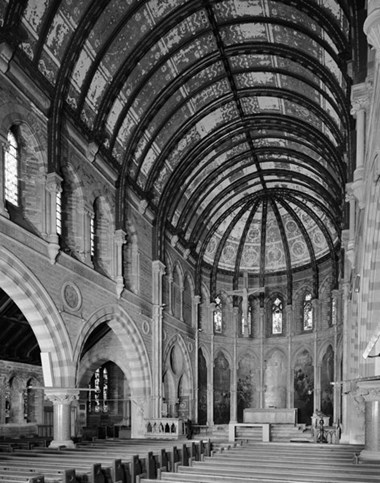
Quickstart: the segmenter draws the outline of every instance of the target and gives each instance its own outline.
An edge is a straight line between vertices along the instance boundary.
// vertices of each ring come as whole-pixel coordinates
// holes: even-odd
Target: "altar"
[[[267,408],[263,409],[251,408],[245,408],[243,414],[243,423],[263,423],[276,424],[280,423],[285,424],[292,424],[296,425],[298,420],[297,416],[298,408]]]

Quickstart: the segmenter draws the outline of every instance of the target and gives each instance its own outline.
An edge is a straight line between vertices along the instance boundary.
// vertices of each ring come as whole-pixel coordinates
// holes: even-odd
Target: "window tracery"
[[[18,185],[19,171],[19,144],[17,138],[17,134],[14,128],[13,128],[8,131],[7,139],[8,143],[5,152],[5,157],[4,172],[5,178],[4,187],[6,200],[16,206],[19,206],[19,189]]]
[[[303,329],[304,331],[308,331],[313,329],[313,313],[312,300],[312,296],[310,292],[308,292],[304,295],[303,304]]]
[[[215,307],[213,313],[213,320],[214,332],[220,334],[222,333],[222,324],[223,320],[222,313],[222,302],[219,296],[217,296],[215,300]]]
[[[272,318],[272,334],[274,335],[278,335],[282,334],[283,330],[283,304],[282,300],[278,297],[276,297],[272,304],[272,308],[271,312]]]

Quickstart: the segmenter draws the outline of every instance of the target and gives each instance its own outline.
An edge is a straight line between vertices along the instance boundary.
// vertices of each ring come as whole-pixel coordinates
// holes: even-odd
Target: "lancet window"
[[[88,411],[91,413],[108,413],[108,372],[105,366],[97,369],[94,374],[89,385],[90,389],[88,399],[89,397]]]
[[[308,292],[304,295],[303,304],[303,327],[304,331],[312,330],[313,328],[313,313],[312,300],[312,296],[310,292]]]
[[[4,188],[6,200],[16,206],[19,206],[19,185],[18,181],[19,175],[19,143],[18,143],[16,130],[12,128],[8,132],[7,139],[8,143],[5,151],[4,170],[5,181]]]
[[[283,330],[283,304],[282,300],[278,297],[276,297],[272,304],[272,334],[277,335],[282,334]]]
[[[213,320],[214,332],[217,333],[222,333],[222,324],[223,320],[222,313],[222,302],[219,296],[217,296],[215,300],[215,306],[213,314]]]

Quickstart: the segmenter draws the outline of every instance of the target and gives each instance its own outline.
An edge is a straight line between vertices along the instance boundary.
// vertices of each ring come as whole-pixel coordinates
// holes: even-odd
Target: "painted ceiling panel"
[[[194,260],[201,259],[202,263],[238,276],[244,270],[264,280],[265,273],[286,272],[289,276],[294,268],[312,266],[339,250],[339,229],[343,209],[338,204],[346,182],[346,158],[349,148],[349,80],[346,60],[351,56],[349,6],[347,0],[282,0],[127,0],[77,0],[28,0],[21,20],[26,33],[20,45],[22,54],[55,89],[53,103],[56,108],[63,98],[90,141],[96,140],[105,157],[120,174],[118,185],[127,199],[131,188],[151,208],[156,217],[157,258],[165,259],[166,228],[179,237],[182,245],[190,250]],[[0,0],[0,16],[5,17],[7,2]],[[63,119],[52,120],[58,127]]]

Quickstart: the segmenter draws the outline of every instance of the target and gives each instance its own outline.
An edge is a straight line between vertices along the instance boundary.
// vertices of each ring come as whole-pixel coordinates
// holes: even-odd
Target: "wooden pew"
[[[100,464],[95,464],[79,465],[74,468],[74,464],[68,461],[61,461],[57,460],[51,461],[46,460],[40,457],[29,457],[12,453],[6,454],[0,454],[0,469],[26,469],[41,474],[56,478],[56,480],[65,483],[76,482],[76,475],[90,483],[106,483],[106,481]]]
[[[44,476],[41,475],[31,476],[29,475],[31,474],[24,475],[20,473],[16,472],[9,473],[8,471],[8,473],[4,475],[0,473],[0,482],[13,483],[45,483]]]

